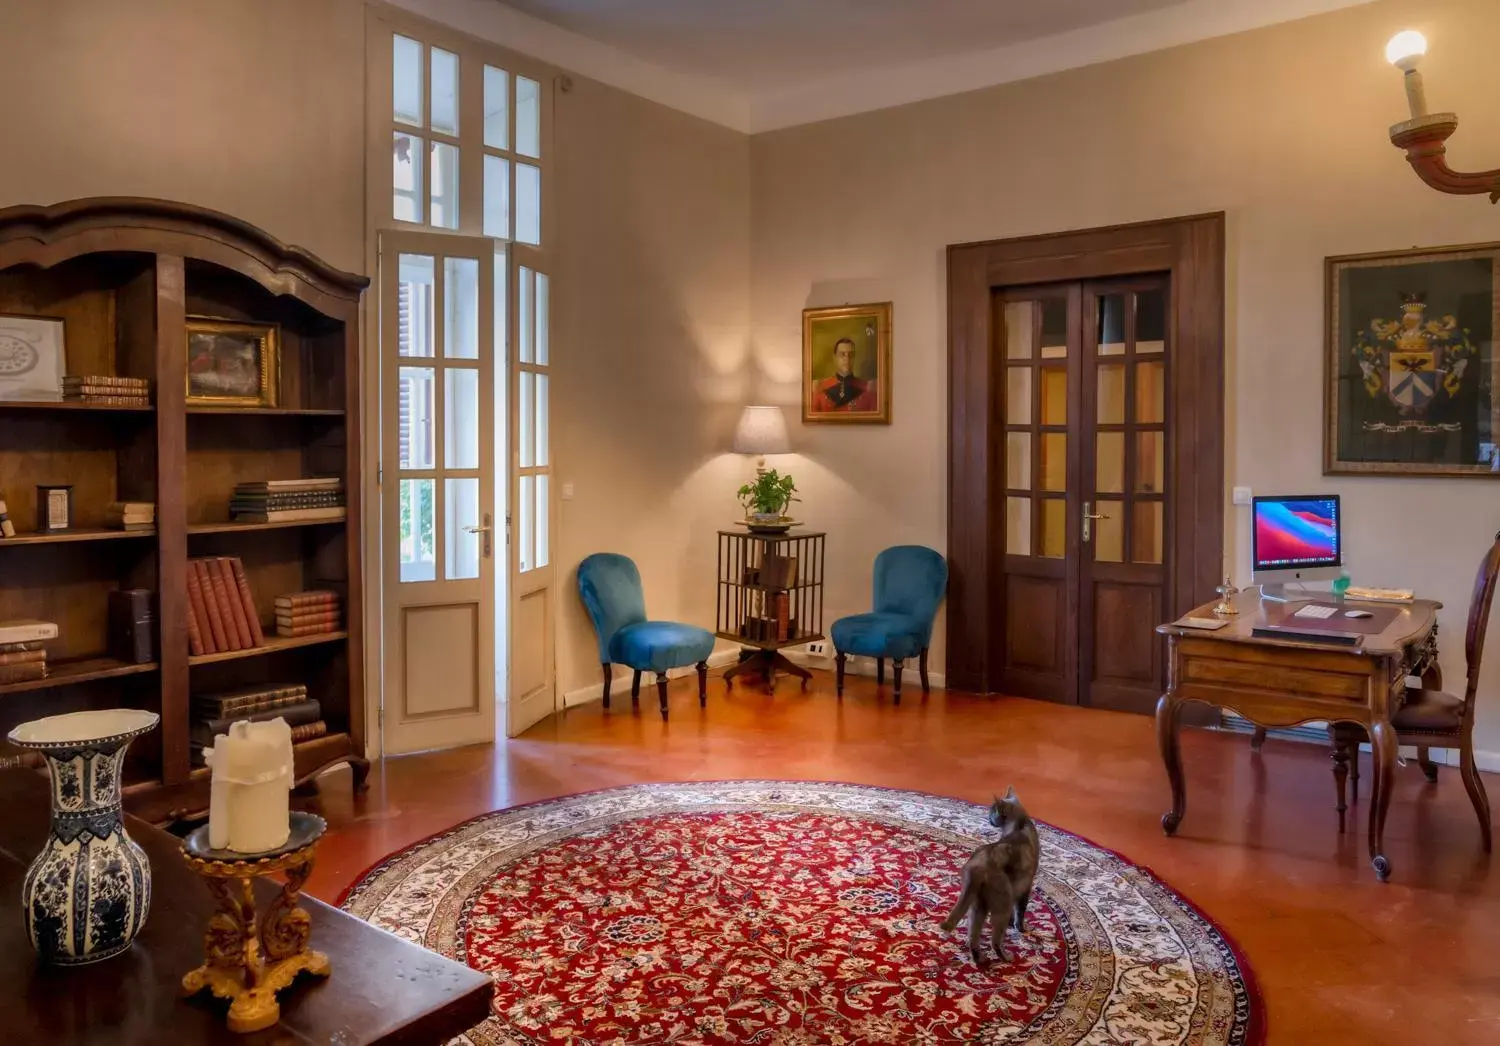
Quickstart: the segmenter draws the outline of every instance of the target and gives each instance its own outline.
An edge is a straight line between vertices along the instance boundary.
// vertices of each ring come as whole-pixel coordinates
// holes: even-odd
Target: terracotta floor
[[[1438,786],[1428,786],[1415,765],[1400,770],[1386,837],[1395,872],[1390,884],[1377,883],[1365,855],[1364,801],[1351,812],[1358,828],[1342,838],[1337,834],[1329,760],[1321,747],[1271,739],[1256,757],[1243,736],[1184,729],[1189,811],[1177,838],[1164,838],[1158,821],[1170,798],[1149,718],[1022,700],[908,692],[897,708],[867,680],[852,680],[842,704],[833,699],[831,680],[820,675],[807,693],[785,681],[774,698],[740,687],[727,696],[714,679],[707,711],[700,712],[689,682],[673,684],[672,721],[665,725],[645,698],[637,715],[619,704],[607,715],[596,703],[549,719],[503,747],[488,746],[390,760],[372,769],[368,794],[351,798],[347,772],[327,778],[319,804],[333,825],[311,885],[312,893],[330,901],[364,869],[387,853],[477,814],[512,804],[632,782],[761,777],[862,782],[983,800],[1012,783],[1033,814],[1146,864],[1215,918],[1247,954],[1267,1001],[1271,1043],[1500,1044],[1500,873],[1482,852],[1475,818],[1456,772],[1444,767]],[[1488,777],[1490,791],[1500,803],[1500,778]],[[1367,755],[1361,786],[1371,781]]]

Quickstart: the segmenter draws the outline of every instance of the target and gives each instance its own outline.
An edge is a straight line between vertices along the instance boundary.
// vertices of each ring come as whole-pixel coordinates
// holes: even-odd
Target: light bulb
[[[1427,41],[1421,33],[1414,30],[1407,30],[1398,33],[1390,39],[1386,46],[1385,53],[1387,60],[1395,66],[1407,72],[1415,68],[1418,62],[1427,50]]]

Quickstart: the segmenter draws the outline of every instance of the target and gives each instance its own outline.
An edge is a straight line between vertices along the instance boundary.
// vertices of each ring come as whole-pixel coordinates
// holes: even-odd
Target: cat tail
[[[941,923],[941,928],[946,931],[953,930],[977,901],[978,893],[978,888],[969,875],[965,874],[963,880],[963,888],[956,903],[946,919]]]

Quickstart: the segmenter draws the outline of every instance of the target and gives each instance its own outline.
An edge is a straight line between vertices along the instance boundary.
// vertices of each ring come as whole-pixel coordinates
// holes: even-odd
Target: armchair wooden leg
[[[893,678],[894,704],[899,705],[901,697],[901,691],[904,659],[896,658],[892,660]]]
[[[1260,752],[1265,741],[1267,732],[1265,728],[1257,726],[1255,727],[1251,741],[1251,750],[1254,752]]]
[[[841,651],[836,651],[836,694],[840,699],[843,695],[846,666],[847,655]]]
[[[631,694],[633,706],[638,703],[642,673],[640,669],[635,669],[633,675]]]
[[[698,684],[700,707],[706,707],[706,693],[708,673],[708,666],[706,661],[699,661],[696,666],[698,680]]]
[[[668,718],[668,699],[667,692],[668,680],[667,673],[665,671],[657,673],[656,683],[659,699],[661,717],[665,720]]]
[[[928,648],[923,648],[920,653],[919,660],[919,671],[921,684],[924,695],[930,692],[930,688],[928,672]]]
[[[885,658],[876,658],[876,673],[877,685],[883,686],[885,681]]]
[[[604,709],[608,710],[610,707],[610,701],[612,678],[612,665],[609,663],[603,663],[602,667],[603,671],[603,683],[602,704]]]
[[[1460,772],[1480,823],[1483,848],[1487,854],[1492,851],[1492,837],[1491,814],[1485,787],[1475,764],[1472,738],[1464,737],[1460,751]]]
[[[1418,746],[1417,751],[1418,760],[1424,775],[1429,783],[1436,784],[1438,779],[1438,765],[1432,761],[1429,746]]]

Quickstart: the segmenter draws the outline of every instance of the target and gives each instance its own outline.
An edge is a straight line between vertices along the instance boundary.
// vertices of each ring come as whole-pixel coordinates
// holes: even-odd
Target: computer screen
[[[1310,496],[1254,497],[1253,502],[1252,553],[1254,571],[1293,570],[1304,568],[1341,566],[1340,500],[1336,495]]]

